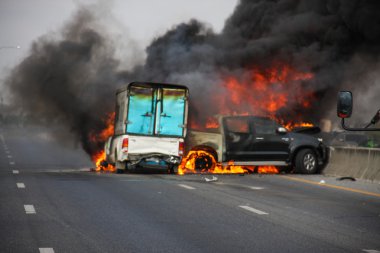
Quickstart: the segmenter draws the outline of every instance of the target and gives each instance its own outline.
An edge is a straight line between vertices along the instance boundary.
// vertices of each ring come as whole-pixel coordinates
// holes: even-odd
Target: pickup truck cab
[[[284,169],[295,169],[297,173],[310,174],[315,173],[327,163],[327,147],[323,144],[321,140],[310,135],[299,133],[289,131],[272,119],[264,117],[248,116],[220,116],[218,119],[219,123],[219,127],[208,131],[189,131],[186,141],[187,151],[196,150],[204,150],[214,157],[212,159],[208,159],[203,156],[199,158],[200,160],[195,162],[197,168],[213,166],[208,161],[216,161],[225,165],[232,161],[234,165],[243,166],[278,166]]]

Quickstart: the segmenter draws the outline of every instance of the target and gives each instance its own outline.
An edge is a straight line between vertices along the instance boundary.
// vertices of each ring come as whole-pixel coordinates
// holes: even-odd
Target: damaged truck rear
[[[118,90],[116,94],[116,101],[114,130],[114,135],[107,140],[105,147],[106,161],[116,167],[116,172],[121,173],[127,170],[134,170],[140,167],[156,169],[166,169],[173,173],[175,168],[179,164],[184,153],[184,139],[186,135],[186,130],[188,110],[188,98],[189,92],[187,87],[180,85],[166,84],[160,83],[134,82],[123,88]]]

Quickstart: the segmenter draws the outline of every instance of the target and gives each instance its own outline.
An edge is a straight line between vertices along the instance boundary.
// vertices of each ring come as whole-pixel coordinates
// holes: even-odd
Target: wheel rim
[[[306,170],[310,171],[314,169],[316,165],[316,160],[314,155],[309,153],[304,156],[304,166],[306,169]]]
[[[195,169],[198,171],[207,171],[213,167],[213,165],[212,158],[206,155],[201,155],[203,156],[198,157],[195,162]]]

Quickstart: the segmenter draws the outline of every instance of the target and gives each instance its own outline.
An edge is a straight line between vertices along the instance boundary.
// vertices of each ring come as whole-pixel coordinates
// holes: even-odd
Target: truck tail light
[[[125,152],[129,151],[128,150],[129,143],[129,139],[128,138],[124,138],[122,144],[122,148],[124,151]]]
[[[184,148],[184,142],[180,141],[179,143],[178,154],[179,156],[183,156],[184,154],[184,150],[185,146]]]

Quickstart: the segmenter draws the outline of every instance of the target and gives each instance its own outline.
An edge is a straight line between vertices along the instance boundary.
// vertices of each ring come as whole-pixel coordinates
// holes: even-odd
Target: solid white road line
[[[16,183],[17,187],[20,188],[25,188],[25,184],[23,183]]]
[[[380,253],[380,251],[376,250],[368,249],[363,249],[362,251],[369,253]]]
[[[12,170],[12,173],[15,174],[19,174],[19,170]]]
[[[256,187],[253,186],[249,187],[250,189],[255,190],[261,190],[265,188],[261,187]]]
[[[262,211],[248,206],[238,206],[241,208],[254,213],[261,215],[268,215],[268,213]]]
[[[36,214],[36,213],[35,209],[33,205],[24,205],[24,207],[26,214]]]
[[[193,190],[196,188],[183,184],[179,184],[177,185],[186,189]]]
[[[39,248],[39,252],[42,253],[54,253],[54,252],[53,248]]]

